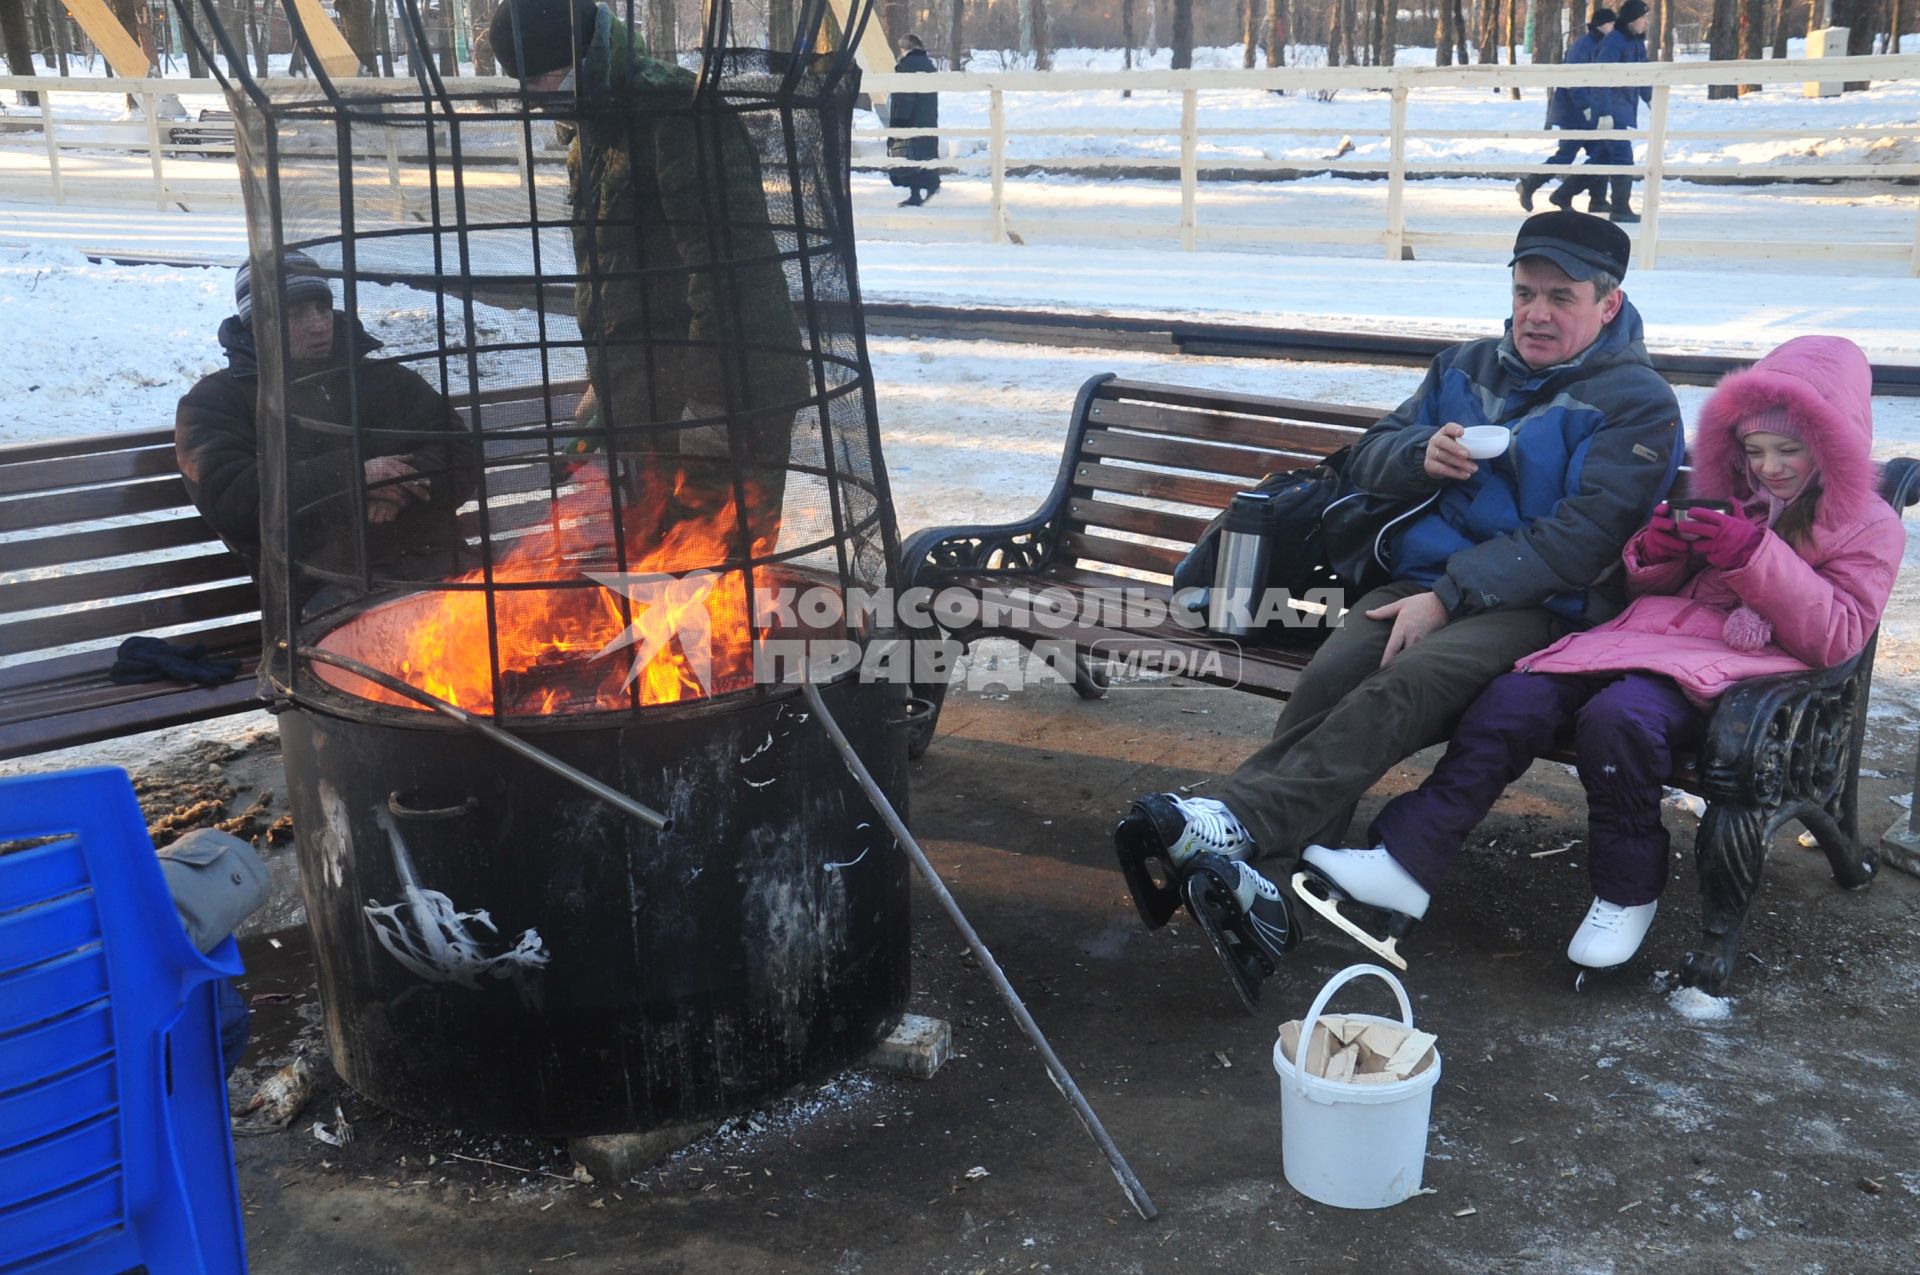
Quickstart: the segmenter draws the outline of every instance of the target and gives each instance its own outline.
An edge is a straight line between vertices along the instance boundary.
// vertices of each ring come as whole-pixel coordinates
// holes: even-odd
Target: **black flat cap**
[[[507,75],[524,80],[572,65],[584,57],[595,32],[597,16],[594,0],[505,0],[494,13],[489,25],[489,38],[496,58]]]
[[[1604,218],[1571,211],[1555,211],[1533,215],[1524,222],[1517,236],[1509,266],[1526,257],[1540,257],[1552,262],[1577,282],[1589,279],[1597,272],[1604,272],[1618,279],[1624,278],[1630,261],[1631,241],[1625,232]]]
[[[1606,7],[1601,7],[1594,10],[1588,21],[1588,28],[1596,29],[1604,25],[1616,22],[1616,15],[1614,10]]]
[[[1649,5],[1643,0],[1625,0],[1618,11],[1618,24],[1624,26],[1645,15],[1649,12]]]

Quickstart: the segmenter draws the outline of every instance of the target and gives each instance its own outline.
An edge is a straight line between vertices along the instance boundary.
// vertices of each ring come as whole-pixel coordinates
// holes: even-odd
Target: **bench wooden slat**
[[[105,436],[81,436],[0,447],[0,467],[60,457],[109,455],[118,451],[160,446],[172,447],[173,431],[169,429]]]
[[[1301,457],[1267,449],[1220,446],[1207,443],[1159,439],[1100,430],[1088,432],[1083,443],[1083,453],[1104,459],[1123,460],[1187,470],[1202,474],[1231,475],[1247,480],[1247,486],[1273,472],[1290,471],[1302,465]]]
[[[16,613],[102,598],[125,597],[250,578],[245,560],[223,549],[217,553],[97,571],[64,574],[16,583],[0,592],[0,613]]]
[[[29,462],[0,465],[0,495],[49,492],[65,488],[96,487],[133,479],[176,474],[177,467],[174,449],[170,446],[114,452],[98,456],[68,457]]]
[[[1387,414],[1385,410],[1353,405],[1245,394],[1232,391],[1134,381],[1116,378],[1102,385],[1096,401],[1127,399],[1160,404],[1337,425],[1363,430],[1370,427]]]
[[[224,548],[198,513],[187,517],[142,522],[126,526],[25,539],[0,541],[0,573],[72,563],[97,561],[131,554],[201,545]]]
[[[44,528],[105,518],[191,507],[182,478],[174,477],[38,496],[17,497],[0,503],[0,531]]]
[[[1358,440],[1364,431],[1317,425],[1284,423],[1266,419],[1216,412],[1190,411],[1132,403],[1097,401],[1089,407],[1089,420],[1108,427],[1261,448],[1297,447],[1301,456],[1313,462]]]
[[[1069,523],[1074,527],[1101,527],[1180,542],[1188,546],[1196,543],[1206,526],[1206,520],[1193,516],[1082,498],[1071,498],[1068,503]]]
[[[0,761],[223,716],[264,706],[257,700],[254,679],[244,674],[236,681],[212,687],[181,687],[177,684],[150,684],[150,696],[128,701],[58,713],[8,724],[0,745]]]
[[[43,694],[42,687],[61,695],[86,691],[89,683],[102,682],[115,657],[113,649],[95,649],[0,667],[0,721],[10,720],[10,707]],[[237,658],[254,661],[261,642],[261,625],[257,619],[194,632],[189,640],[206,644],[209,654],[222,659]]]
[[[1226,508],[1237,494],[1247,489],[1247,484],[1240,482],[1225,482],[1106,464],[1082,462],[1075,466],[1074,486],[1088,491],[1121,493],[1193,506],[1216,511]]]
[[[1060,551],[1079,561],[1088,561],[1152,572],[1169,577],[1185,554],[1183,550],[1139,543],[1116,540],[1079,531],[1066,531],[1060,537]]]
[[[147,633],[160,628],[244,615],[259,610],[258,592],[250,583],[171,595],[0,625],[0,650],[21,651],[42,650],[107,637]]]

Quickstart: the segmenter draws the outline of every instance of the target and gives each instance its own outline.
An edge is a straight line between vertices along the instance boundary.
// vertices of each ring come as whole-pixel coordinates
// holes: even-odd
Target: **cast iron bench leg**
[[[1767,813],[1762,809],[1716,800],[1708,805],[1697,833],[1695,850],[1702,912],[1703,940],[1700,948],[1687,953],[1681,967],[1684,982],[1717,994],[1732,974],[1740,937],[1754,898],[1757,893],[1767,851]]]

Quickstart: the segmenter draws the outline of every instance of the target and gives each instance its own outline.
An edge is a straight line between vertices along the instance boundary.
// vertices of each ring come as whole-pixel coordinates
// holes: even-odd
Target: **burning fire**
[[[602,470],[587,467],[574,475],[581,488],[558,501],[547,529],[519,537],[493,567],[494,608],[505,715],[542,715],[629,707],[635,682],[641,706],[726,694],[752,683],[753,636],[745,572],[717,570],[717,564],[738,559],[737,510],[729,484],[723,494],[704,489],[681,469],[643,482],[640,495],[621,502],[627,571],[616,577],[609,486]],[[444,590],[407,598],[365,615],[327,638],[328,648],[366,645],[359,657],[456,706],[487,715],[495,712],[486,591]],[[419,708],[414,701],[344,673],[327,677],[376,702]],[[772,526],[756,525],[755,555],[768,551]],[[450,584],[484,586],[486,574],[477,570],[450,580]],[[596,579],[628,585],[619,594]]]

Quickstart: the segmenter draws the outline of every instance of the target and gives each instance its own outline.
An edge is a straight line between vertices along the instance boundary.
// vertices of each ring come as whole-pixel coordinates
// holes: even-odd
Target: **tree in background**
[[[0,43],[4,48],[9,70],[15,75],[32,76],[37,73],[33,57],[33,45],[26,13],[26,0],[0,0]],[[23,90],[19,95],[21,105],[38,107],[39,94]]]
[[[1536,65],[1562,63],[1567,42],[1561,24],[1562,10],[1557,0],[1532,0],[1532,40],[1529,47],[1531,61]]]
[[[1244,0],[1243,26],[1244,30],[1243,57],[1243,69],[1253,69],[1256,65],[1257,52],[1266,22],[1266,0]]]
[[[1030,27],[1035,70],[1051,70],[1051,40],[1048,17],[1047,0],[1026,0],[1026,10]]]
[[[964,21],[964,0],[950,0],[949,35],[949,65],[952,70],[962,70],[967,60]]]
[[[341,34],[360,62],[363,69],[370,70],[378,65],[377,45],[374,30],[373,12],[374,6],[373,0],[336,0],[336,7]]]
[[[1171,48],[1171,66],[1175,69],[1184,69],[1192,67],[1193,39],[1193,15],[1192,0],[1172,0],[1170,44]]]
[[[1370,64],[1377,66],[1394,66],[1396,50],[1396,42],[1394,36],[1394,14],[1389,11],[1390,0],[1372,0],[1368,20],[1367,38]]]
[[[647,15],[646,44],[655,55],[677,51],[679,46],[677,26],[677,5],[674,0],[649,0]]]

